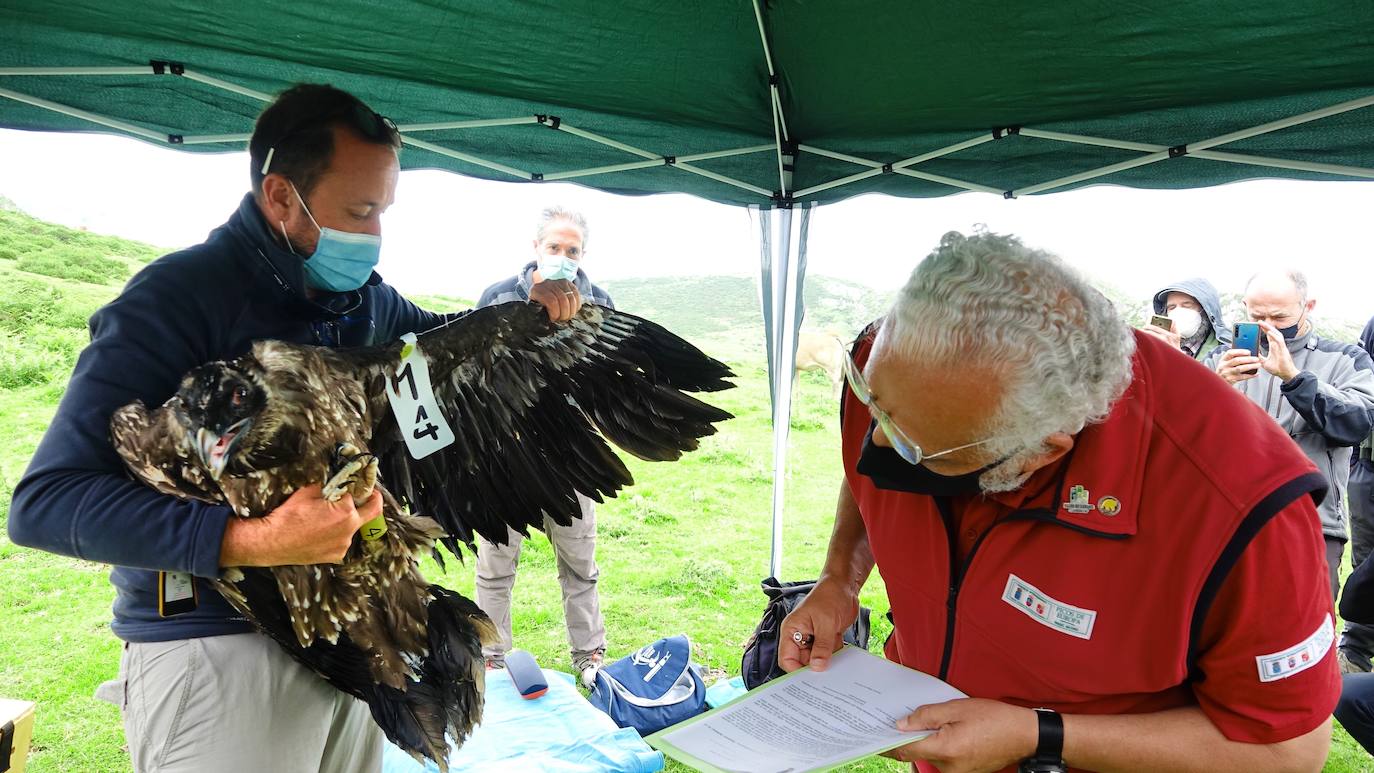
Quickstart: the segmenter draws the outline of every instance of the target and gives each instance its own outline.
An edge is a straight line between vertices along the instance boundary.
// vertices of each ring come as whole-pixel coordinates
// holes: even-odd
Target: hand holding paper
[[[972,773],[1001,770],[1035,753],[1038,736],[1038,723],[1033,710],[987,699],[961,699],[921,707],[897,724],[899,728],[932,729],[936,731],[915,742],[891,750],[883,755],[906,762],[924,760],[936,763],[943,773]]]
[[[906,744],[929,733],[899,731],[897,723],[921,707],[967,696],[942,681],[852,647],[847,647],[834,654],[825,673],[805,668],[773,681],[720,708],[648,737],[650,745],[699,770],[717,772],[820,771]]]

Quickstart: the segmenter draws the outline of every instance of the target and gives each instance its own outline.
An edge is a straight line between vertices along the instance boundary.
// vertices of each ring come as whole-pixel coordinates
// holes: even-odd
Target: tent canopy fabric
[[[686,192],[726,204],[825,203],[871,191],[925,198],[975,189],[1024,195],[1077,173],[1162,154],[1162,160],[1044,189],[1061,190],[1095,182],[1162,188],[1196,187],[1255,177],[1346,179],[1374,176],[1374,110],[1364,106],[1204,150],[1200,141],[1374,95],[1374,4],[1317,0],[1301,3],[1261,0],[1123,3],[1083,0],[998,6],[881,0],[829,3],[794,0],[628,0],[612,3],[340,0],[324,3],[75,0],[56,6],[0,0],[0,127],[55,131],[125,131],[194,151],[240,150],[265,97],[299,81],[327,82],[351,91],[400,124],[410,141],[401,159],[406,168],[442,168],[491,180],[549,180],[574,171],[577,183],[619,193]],[[1219,152],[1298,162],[1299,169],[1229,162]],[[424,125],[509,118],[513,123],[449,129]],[[793,178],[784,194],[782,160]],[[83,68],[53,75],[36,68]],[[1063,134],[1104,140],[1086,145]],[[78,111],[124,123],[95,122]]]

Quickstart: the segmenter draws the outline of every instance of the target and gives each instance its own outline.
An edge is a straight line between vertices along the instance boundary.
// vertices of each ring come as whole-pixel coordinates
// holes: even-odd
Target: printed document
[[[652,746],[695,769],[712,773],[800,773],[825,770],[929,736],[929,731],[898,732],[896,722],[921,706],[968,697],[947,683],[851,646],[838,651],[825,672],[801,669],[764,685],[723,706],[646,738]]]

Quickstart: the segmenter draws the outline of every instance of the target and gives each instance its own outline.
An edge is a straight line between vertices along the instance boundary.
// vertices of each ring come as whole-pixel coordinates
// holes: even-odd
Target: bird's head
[[[199,456],[213,478],[217,480],[238,456],[244,455],[252,447],[251,436],[268,404],[267,393],[256,373],[236,362],[215,362],[194,369],[184,378],[177,396],[183,413],[180,418]]]

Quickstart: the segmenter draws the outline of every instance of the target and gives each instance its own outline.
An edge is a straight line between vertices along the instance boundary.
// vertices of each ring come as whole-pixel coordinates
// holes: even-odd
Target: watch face
[[[1019,767],[1019,773],[1066,773],[1067,768],[1062,761],[1047,761],[1031,759],[1022,762]]]

